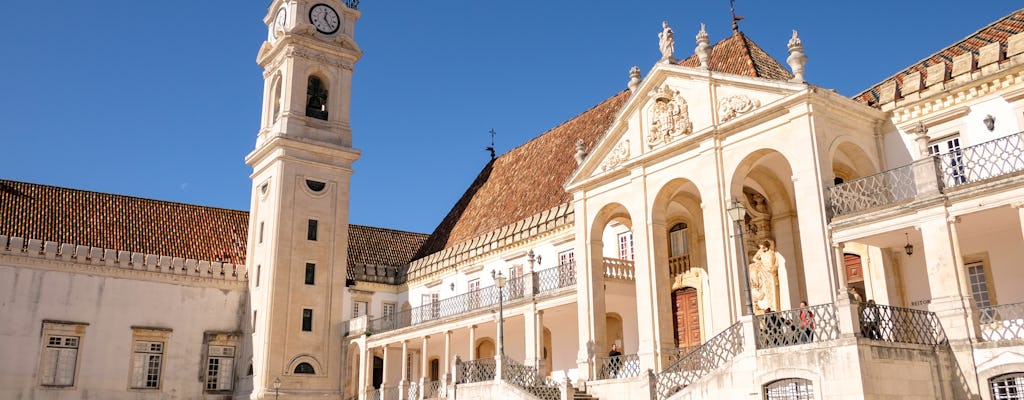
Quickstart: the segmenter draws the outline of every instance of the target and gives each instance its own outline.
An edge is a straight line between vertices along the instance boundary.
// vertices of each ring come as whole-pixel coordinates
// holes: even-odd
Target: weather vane
[[[730,0],[730,11],[732,15],[732,28],[734,32],[738,32],[739,28],[738,27],[738,21],[745,19],[741,16],[736,15],[734,6],[735,0]]]
[[[491,142],[490,146],[484,149],[490,152],[491,161],[492,160],[496,158],[494,142],[494,137],[496,134],[495,130],[493,128],[489,131],[491,138]]]

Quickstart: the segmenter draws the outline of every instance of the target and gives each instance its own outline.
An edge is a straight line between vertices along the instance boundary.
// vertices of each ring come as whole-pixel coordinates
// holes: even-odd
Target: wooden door
[[[675,333],[675,337],[678,347],[682,348],[699,346],[701,343],[700,320],[697,291],[691,287],[686,287],[673,292],[673,318]]]
[[[847,283],[855,283],[864,281],[863,271],[862,267],[861,258],[859,255],[851,254],[844,254],[844,261],[847,278]]]

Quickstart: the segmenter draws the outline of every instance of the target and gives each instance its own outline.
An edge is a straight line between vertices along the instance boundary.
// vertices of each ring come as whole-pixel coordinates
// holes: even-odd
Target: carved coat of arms
[[[652,148],[658,145],[670,142],[678,137],[692,132],[692,123],[688,115],[688,107],[686,101],[680,96],[679,91],[673,90],[664,84],[654,95],[654,101],[649,110],[649,116],[650,126],[646,139],[648,146]]]

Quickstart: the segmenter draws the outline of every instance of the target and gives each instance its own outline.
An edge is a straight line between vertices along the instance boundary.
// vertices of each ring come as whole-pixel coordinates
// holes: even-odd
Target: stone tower
[[[249,276],[252,353],[252,398],[315,399],[340,399],[342,392],[342,294],[346,279],[351,165],[360,155],[353,147],[349,119],[352,67],[362,54],[353,38],[354,25],[359,16],[355,0],[273,0],[264,21],[268,27],[268,37],[259,50],[257,61],[264,71],[265,87],[261,126],[254,151],[246,157],[246,163],[253,168],[247,261]]]

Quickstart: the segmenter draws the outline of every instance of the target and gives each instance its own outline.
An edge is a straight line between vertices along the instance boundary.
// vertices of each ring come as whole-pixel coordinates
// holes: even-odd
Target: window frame
[[[301,332],[313,332],[313,308],[303,308],[301,318]]]
[[[309,218],[307,226],[307,240],[310,241],[314,241],[314,242],[318,240],[318,235],[319,225],[317,219]]]
[[[315,285],[316,264],[311,262],[306,262],[305,267],[304,284],[311,286]]]
[[[128,381],[128,389],[134,391],[162,391],[164,377],[163,370],[166,363],[166,356],[171,329],[155,328],[132,327],[132,335]],[[140,357],[145,357],[145,365],[139,365]],[[150,386],[151,374],[156,376],[151,379],[155,382]],[[154,356],[156,356],[156,366],[154,372]],[[153,345],[159,345],[158,351],[154,349]],[[144,350],[140,351],[143,346],[149,346]]]
[[[237,366],[238,344],[240,338],[236,335],[230,334],[206,333],[206,358],[204,382],[204,391],[211,393],[232,393],[235,387],[234,380]],[[211,371],[213,360],[217,360],[217,371]],[[214,388],[210,388],[211,378],[215,379]]]
[[[618,246],[618,257],[620,260],[633,261],[635,258],[635,252],[633,232],[631,230],[627,230],[616,235]]]
[[[1007,400],[1024,399],[1024,372],[1011,372],[992,377],[987,380],[987,384],[992,400]],[[1012,389],[1017,393],[1007,393],[1001,396],[996,389]],[[1005,384],[1014,381],[1012,386]],[[999,387],[995,386],[999,383]]]
[[[810,380],[796,377],[778,379],[767,383],[762,386],[763,400],[815,400],[814,383]],[[775,393],[773,394],[773,390],[785,390],[792,384],[794,392]],[[777,396],[786,396],[784,397],[775,397]]]
[[[38,385],[44,388],[57,389],[72,389],[76,387],[78,380],[78,372],[80,368],[83,344],[86,332],[87,323],[57,321],[43,320],[42,329],[37,377]],[[67,357],[62,365],[61,357],[67,354],[73,354],[74,359],[70,363],[70,382],[56,382],[61,376],[61,368],[67,368]],[[47,358],[48,354],[55,354],[56,358],[53,362],[52,375],[47,383]],[[54,338],[59,339],[60,343],[53,343]]]

